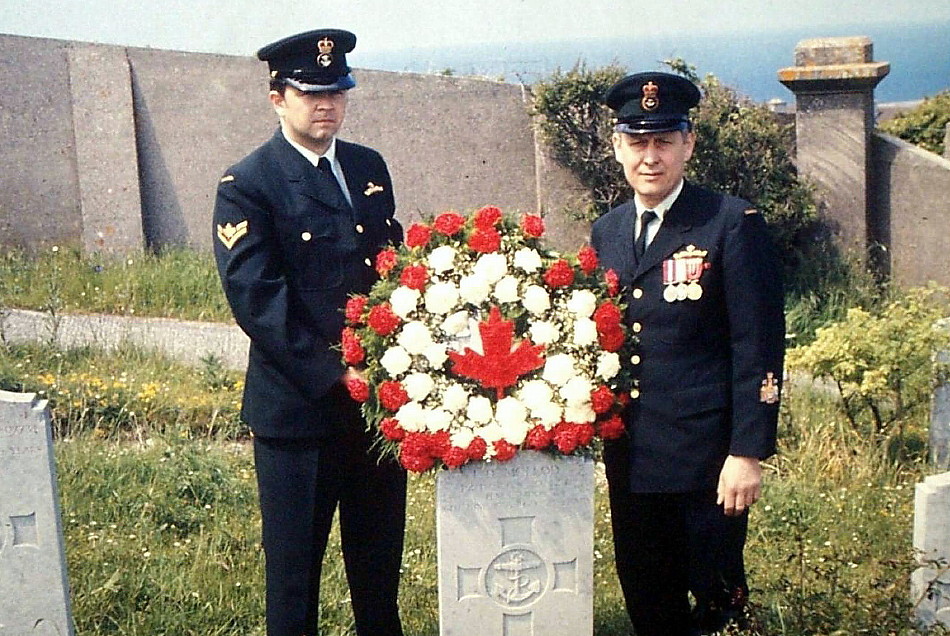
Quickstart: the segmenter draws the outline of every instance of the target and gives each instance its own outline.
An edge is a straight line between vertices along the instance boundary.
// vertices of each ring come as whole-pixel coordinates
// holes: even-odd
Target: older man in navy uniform
[[[392,185],[386,163],[374,149],[336,139],[344,118],[349,89],[356,86],[345,57],[355,46],[354,34],[332,29],[304,32],[263,47],[257,54],[270,68],[270,100],[281,124],[272,138],[225,172],[218,186],[213,223],[215,255],[222,283],[236,321],[251,339],[242,413],[253,433],[266,563],[266,619],[268,636],[317,635],[321,567],[335,510],[339,507],[342,548],[357,633],[361,636],[402,636],[396,598],[403,543],[406,477],[396,463],[381,460],[370,451],[371,440],[358,406],[346,392],[345,381],[357,372],[342,365],[338,344],[343,326],[343,309],[350,293],[366,293],[377,278],[373,260],[382,245],[402,240],[402,229],[395,219]]]
[[[628,610],[638,636],[682,636],[715,632],[740,612],[748,592],[742,558],[749,508],[761,495],[761,460],[774,453],[784,345],[784,324],[780,258],[773,249],[763,217],[748,202],[685,182],[684,169],[696,143],[687,112],[701,100],[698,88],[685,78],[665,73],[641,73],[625,77],[610,89],[604,100],[617,116],[612,148],[636,196],[598,219],[592,229],[592,242],[604,267],[617,271],[629,302],[626,319],[639,341],[629,363],[636,381],[626,418],[627,436],[605,449],[617,567]]]

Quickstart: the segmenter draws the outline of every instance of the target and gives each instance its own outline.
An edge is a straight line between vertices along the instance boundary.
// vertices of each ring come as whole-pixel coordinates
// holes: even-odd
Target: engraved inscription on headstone
[[[950,571],[946,568],[950,562],[950,472],[928,477],[923,482],[916,485],[913,543],[920,566],[911,576],[911,602],[915,609],[916,618],[925,625],[942,624],[950,628]]]
[[[37,401],[35,395],[0,391],[0,636],[73,636],[59,506],[49,418],[45,401]]]
[[[437,523],[439,562],[440,636],[541,636],[552,633],[579,636],[592,633],[593,562],[593,463],[590,459],[555,457],[527,450],[508,463],[474,464],[438,474]]]

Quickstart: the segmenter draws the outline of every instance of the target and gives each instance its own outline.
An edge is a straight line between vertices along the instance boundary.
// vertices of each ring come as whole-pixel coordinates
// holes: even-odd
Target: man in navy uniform
[[[628,362],[636,381],[626,419],[627,436],[605,448],[617,567],[628,610],[638,636],[678,636],[713,633],[741,611],[748,593],[742,558],[749,507],[761,496],[761,460],[774,453],[784,346],[784,325],[781,265],[761,214],[740,198],[712,192],[684,180],[684,169],[696,142],[687,113],[702,97],[694,83],[676,75],[652,72],[626,76],[609,90],[604,101],[617,115],[612,148],[636,196],[594,222],[591,239],[603,266],[619,273],[628,304],[625,320],[639,341]]]
[[[266,563],[267,636],[317,635],[321,567],[335,509],[339,507],[342,548],[357,633],[361,636],[402,636],[396,598],[403,543],[406,477],[396,462],[380,460],[370,449],[372,440],[357,404],[349,396],[344,383],[357,372],[344,367],[336,346],[343,330],[343,309],[350,293],[366,293],[375,281],[374,258],[381,246],[402,240],[402,229],[395,219],[392,185],[386,163],[374,149],[336,139],[345,115],[349,89],[356,86],[345,57],[355,46],[356,36],[346,31],[326,29],[301,33],[263,47],[256,55],[270,66],[270,100],[281,124],[271,139],[226,171],[218,186],[213,223],[215,255],[222,283],[236,321],[251,340],[242,412],[253,433]]]

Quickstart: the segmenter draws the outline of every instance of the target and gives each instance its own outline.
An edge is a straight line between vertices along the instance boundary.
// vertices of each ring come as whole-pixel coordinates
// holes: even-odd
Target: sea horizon
[[[916,101],[950,89],[950,21],[936,24],[900,24],[860,25],[830,28],[781,28],[749,33],[659,35],[649,38],[589,38],[551,42],[516,42],[501,44],[473,43],[447,47],[413,47],[389,51],[368,51],[354,56],[354,66],[370,69],[483,77],[530,85],[548,77],[557,70],[567,71],[579,63],[593,69],[615,63],[631,71],[664,69],[663,60],[679,58],[694,66],[700,76],[713,74],[722,82],[755,101],[764,102],[775,99],[789,103],[794,102],[794,95],[777,80],[777,70],[794,65],[794,48],[801,40],[820,37],[869,36],[873,44],[873,61],[890,63],[890,72],[877,87],[874,97],[878,103]]]

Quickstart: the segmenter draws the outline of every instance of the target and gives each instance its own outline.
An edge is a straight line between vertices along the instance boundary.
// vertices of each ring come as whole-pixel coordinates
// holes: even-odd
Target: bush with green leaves
[[[883,123],[879,127],[880,131],[893,135],[936,154],[943,154],[945,150],[945,142],[946,128],[950,120],[950,89],[926,99],[919,105],[912,110]]]
[[[845,413],[853,428],[882,439],[895,434],[901,436],[910,426],[920,432],[925,421],[934,379],[946,377],[945,365],[934,365],[934,355],[950,347],[950,336],[946,330],[935,328],[937,321],[950,315],[947,289],[935,286],[908,289],[878,311],[869,311],[860,307],[850,308],[845,319],[818,329],[815,340],[810,344],[793,348],[787,354],[786,363],[789,371],[801,371],[819,379],[829,380],[839,393]]]
[[[692,116],[697,139],[693,157],[687,165],[687,178],[696,183],[746,199],[761,210],[773,227],[787,273],[795,272],[801,263],[813,259],[820,242],[814,241],[817,231],[817,210],[810,188],[798,176],[792,160],[793,132],[790,126],[781,124],[765,106],[756,104],[723,85],[712,75],[700,81],[693,67],[680,60],[666,62],[671,69],[697,83],[705,96]],[[548,145],[555,159],[570,170],[589,191],[592,203],[584,216],[591,221],[632,194],[615,159],[611,144],[613,113],[602,102],[608,88],[625,74],[625,69],[617,65],[591,70],[580,64],[568,72],[559,71],[532,87],[533,111],[542,140]]]

